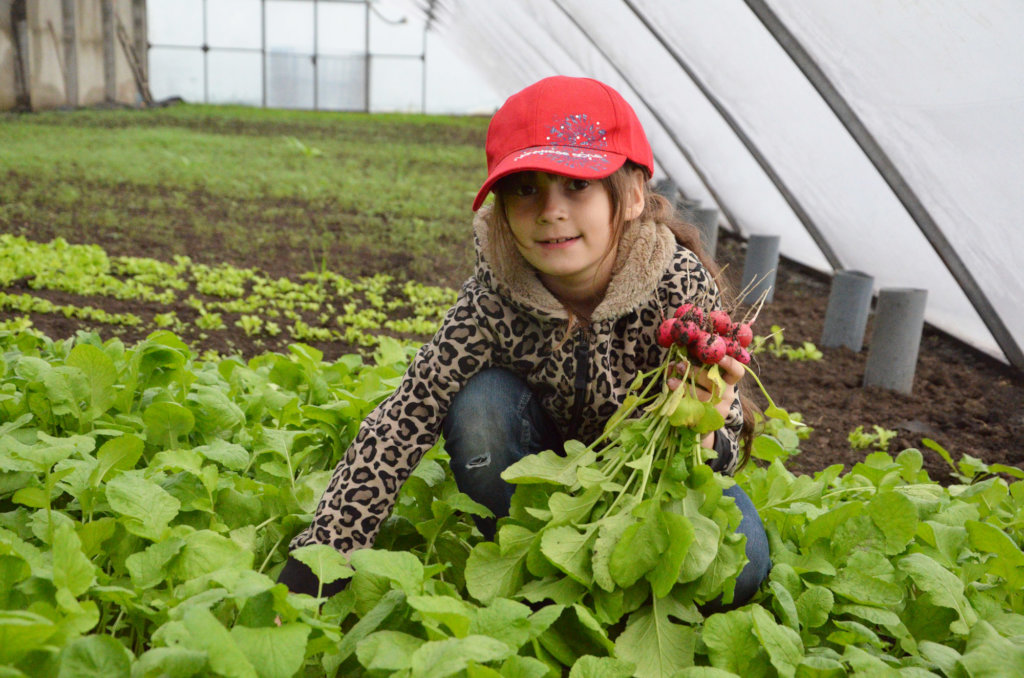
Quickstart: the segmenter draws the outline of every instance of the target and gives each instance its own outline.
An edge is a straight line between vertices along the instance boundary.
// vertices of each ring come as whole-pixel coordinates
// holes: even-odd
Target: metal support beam
[[[370,92],[371,78],[370,26],[371,18],[371,9],[370,0],[366,0],[364,5],[365,13],[364,37],[365,41],[364,64],[364,112],[370,112],[371,100]]]
[[[116,63],[117,42],[115,26],[113,0],[100,0],[102,30],[103,50],[104,98],[106,102],[111,103],[115,102],[117,98]]]
[[[262,107],[266,109],[268,101],[268,86],[267,63],[268,56],[267,47],[267,25],[266,0],[260,0],[261,4],[261,57]]]
[[[148,31],[146,9],[146,0],[132,0],[132,38],[134,42],[135,53],[138,57],[138,63],[143,79],[148,83],[149,79],[148,58]]]
[[[313,111],[319,110],[319,76],[318,63],[319,49],[319,4],[318,0],[313,0],[313,52],[311,59],[313,74]]]
[[[693,156],[656,110],[641,93],[635,92],[637,96],[661,126],[694,171],[702,183],[712,196],[726,218],[738,230],[740,227],[734,215],[729,208],[727,203],[715,190],[712,184],[694,160]],[[579,23],[571,13],[566,10],[559,0],[554,0],[555,6],[559,8],[567,18],[580,32],[624,81],[631,81],[619,67],[596,42]]]
[[[10,7],[10,17],[14,43],[15,87],[16,109],[26,111],[31,110],[31,75],[29,69],[29,45],[26,0],[14,0]]]
[[[638,9],[632,0],[622,0],[676,62],[719,114],[758,164],[792,210],[834,270],[838,270],[843,268],[840,258],[795,195],[788,187],[768,160],[734,117],[698,76],[685,59],[668,41],[656,25],[642,12]]]
[[[69,106],[77,106],[79,102],[79,88],[78,53],[76,48],[77,38],[76,11],[76,0],[62,0],[62,42],[64,53],[64,65],[67,76],[66,89],[66,100]]]
[[[968,268],[909,184],[856,113],[801,44],[763,0],[743,0],[801,70],[853,137],[887,183],[958,283],[989,330],[1010,363],[1019,369],[1024,369],[1024,352],[1001,319],[998,313]]]

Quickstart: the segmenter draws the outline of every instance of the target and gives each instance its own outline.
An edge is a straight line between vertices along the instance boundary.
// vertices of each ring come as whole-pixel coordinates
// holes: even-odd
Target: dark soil
[[[911,395],[861,386],[872,333],[869,320],[864,350],[856,353],[846,348],[824,349],[821,361],[787,361],[763,353],[755,357],[754,367],[779,407],[801,413],[814,432],[801,445],[802,452],[786,463],[794,472],[812,472],[840,462],[850,469],[871,451],[852,449],[847,435],[859,426],[870,432],[876,425],[899,432],[888,448],[894,454],[910,446],[921,450],[931,477],[950,483],[950,470],[938,454],[922,446],[922,438],[931,438],[948,450],[955,460],[966,453],[989,463],[999,463],[1024,468],[1024,375],[1001,362],[975,350],[933,328],[925,326]],[[829,291],[829,278],[784,260],[777,275],[774,300],[763,308],[754,330],[766,334],[774,323],[782,327],[784,342],[798,347],[805,341],[819,343]],[[205,334],[191,328],[182,335],[198,351],[207,349],[250,356],[268,350],[286,350],[285,339],[258,344],[229,322],[228,329]],[[256,266],[278,277],[307,270],[308,251],[287,251],[287,241],[275,242],[273,261],[232,260],[229,251],[220,259],[239,266]],[[58,303],[88,305],[114,312],[132,312],[149,322],[155,313],[171,310],[100,297],[75,298],[63,292],[34,290],[30,291]],[[118,254],[170,258],[172,251],[143,239],[138,249],[131,246],[132,237],[100,243]],[[730,278],[742,270],[744,247],[740,241],[727,237],[720,238],[718,257]],[[72,336],[81,324],[58,315],[33,316],[35,327],[56,339]],[[171,221],[180,232],[161,234],[161,242],[183,244],[190,255],[196,237],[186,221]],[[116,334],[128,344],[140,340],[151,330],[147,329],[102,327],[99,332],[106,338]],[[445,270],[428,283],[449,285],[469,272],[469,262],[462,271]],[[355,348],[336,343],[316,345],[329,361]],[[28,223],[19,231],[34,240],[48,240],[45,226],[36,234]],[[175,310],[186,324],[195,316],[194,311],[182,304]],[[18,281],[8,292],[29,292],[27,281]],[[752,385],[747,390],[763,408],[765,404]],[[379,270],[396,270],[378,260]]]
[[[760,354],[753,365],[778,407],[800,412],[814,431],[801,445],[802,452],[786,463],[793,472],[811,472],[839,462],[850,468],[872,451],[852,449],[847,435],[860,425],[868,433],[876,425],[898,432],[889,445],[891,455],[910,447],[921,450],[930,477],[947,483],[953,480],[948,466],[937,453],[921,445],[924,438],[935,440],[956,460],[967,453],[989,464],[1000,463],[1024,469],[1024,374],[926,324],[921,341],[911,394],[907,395],[875,387],[862,387],[865,365],[870,348],[872,325],[869,317],[864,347],[859,353],[844,347],[823,350],[821,361],[789,361]],[[785,343],[799,346],[805,341],[820,343],[830,288],[829,277],[784,260],[779,266],[773,302],[764,306],[756,322],[755,333],[767,333],[772,325],[782,326]],[[718,257],[734,287],[737,283],[728,272],[742,272],[744,246],[738,239],[720,239]]]

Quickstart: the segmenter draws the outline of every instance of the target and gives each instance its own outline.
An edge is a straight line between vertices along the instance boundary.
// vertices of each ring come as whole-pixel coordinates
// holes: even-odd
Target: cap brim
[[[509,154],[494,167],[475,198],[472,209],[478,210],[497,181],[510,174],[526,171],[538,171],[580,179],[602,179],[612,174],[623,166],[627,159],[626,155],[587,148],[549,145],[521,149]]]

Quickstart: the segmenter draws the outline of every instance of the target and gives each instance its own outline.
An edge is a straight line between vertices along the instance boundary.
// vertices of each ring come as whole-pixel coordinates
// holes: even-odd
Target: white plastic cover
[[[435,27],[462,50],[496,88],[509,94],[540,78],[557,73],[595,77],[615,87],[634,105],[654,148],[657,170],[672,178],[688,197],[721,209],[728,226],[742,233],[778,233],[783,255],[826,272],[834,268],[815,240],[825,243],[839,268],[864,271],[874,277],[876,288],[915,287],[928,289],[927,321],[996,357],[1020,364],[1024,317],[1019,311],[1024,295],[1024,229],[1011,222],[1024,212],[1024,52],[1024,4],[1016,0],[891,0],[880,2],[772,0],[765,3],[827,77],[872,136],[938,228],[940,237],[927,237],[867,155],[789,55],[743,0],[414,0],[423,9],[432,9]],[[956,279],[942,259],[959,259],[975,286]],[[985,319],[978,312],[986,303],[995,311]],[[938,254],[943,238],[952,246]]]

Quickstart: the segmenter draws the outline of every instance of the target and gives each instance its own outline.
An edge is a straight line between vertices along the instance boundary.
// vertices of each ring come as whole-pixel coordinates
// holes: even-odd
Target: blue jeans
[[[512,371],[502,368],[489,368],[473,377],[454,398],[443,426],[446,449],[451,458],[450,465],[460,490],[492,511],[496,518],[477,520],[477,525],[486,538],[493,539],[496,519],[507,515],[515,487],[499,477],[504,469],[527,455],[548,449],[561,450],[564,441],[555,423],[525,382]],[[710,602],[708,612],[737,607],[748,601],[756,592],[770,570],[768,540],[761,520],[749,497],[738,485],[725,489],[724,494],[733,498],[743,517],[737,531],[747,536],[746,553],[748,560],[737,581],[734,602],[725,609]]]

